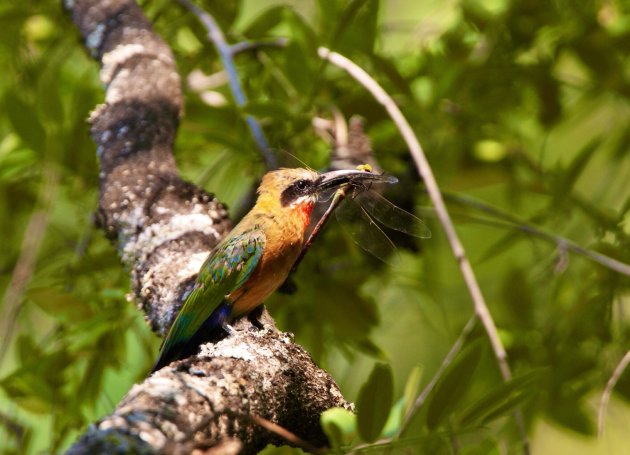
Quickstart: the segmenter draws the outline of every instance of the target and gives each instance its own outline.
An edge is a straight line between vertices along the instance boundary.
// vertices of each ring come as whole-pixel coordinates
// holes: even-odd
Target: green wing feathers
[[[265,235],[260,229],[252,229],[237,235],[228,237],[218,244],[200,269],[194,288],[187,298],[162,345],[158,359],[154,367],[153,372],[176,359],[199,330],[215,311],[226,311],[226,308],[221,309],[222,304],[231,305],[224,300],[226,296],[246,282],[258,264],[263,253],[265,244]],[[210,327],[215,329],[221,326],[222,318],[217,318],[217,327]]]

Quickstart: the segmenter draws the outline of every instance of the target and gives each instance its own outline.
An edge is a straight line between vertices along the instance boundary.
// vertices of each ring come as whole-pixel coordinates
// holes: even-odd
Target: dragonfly
[[[330,202],[328,207],[315,226],[304,246],[302,253],[296,262],[295,269],[306,251],[323,226],[334,212],[343,229],[359,247],[382,261],[391,265],[398,265],[400,261],[400,255],[394,243],[384,231],[384,227],[418,238],[427,239],[431,237],[431,231],[421,219],[397,206],[373,189],[373,183],[394,184],[399,181],[395,176],[383,174],[377,179],[371,174],[369,179],[362,179],[359,174],[347,184],[331,193],[321,195],[318,202]],[[373,173],[369,165],[362,165],[357,168],[366,172]]]

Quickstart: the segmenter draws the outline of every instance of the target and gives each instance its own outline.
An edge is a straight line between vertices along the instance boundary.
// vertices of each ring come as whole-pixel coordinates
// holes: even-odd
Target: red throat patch
[[[314,203],[309,201],[302,204],[298,205],[294,209],[301,218],[304,230],[310,223],[310,218],[312,211],[314,207]]]

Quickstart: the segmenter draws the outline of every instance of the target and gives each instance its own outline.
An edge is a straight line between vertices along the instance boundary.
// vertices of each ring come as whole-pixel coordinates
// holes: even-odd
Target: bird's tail
[[[161,346],[160,352],[151,372],[151,374],[173,362],[196,354],[200,345],[210,341],[217,341],[225,336],[227,332],[224,328],[230,321],[232,305],[225,301],[216,308],[197,331],[189,338],[175,340],[170,331]]]

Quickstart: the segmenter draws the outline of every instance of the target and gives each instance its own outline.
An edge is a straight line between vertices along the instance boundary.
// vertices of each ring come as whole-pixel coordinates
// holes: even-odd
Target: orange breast
[[[303,246],[304,231],[308,225],[312,208],[312,204],[308,209],[303,206],[297,207],[285,216],[275,217],[274,221],[264,227],[266,242],[262,256],[259,263],[246,283],[238,289],[227,296],[233,303],[233,315],[237,317],[246,314],[265,301],[286,279]]]

